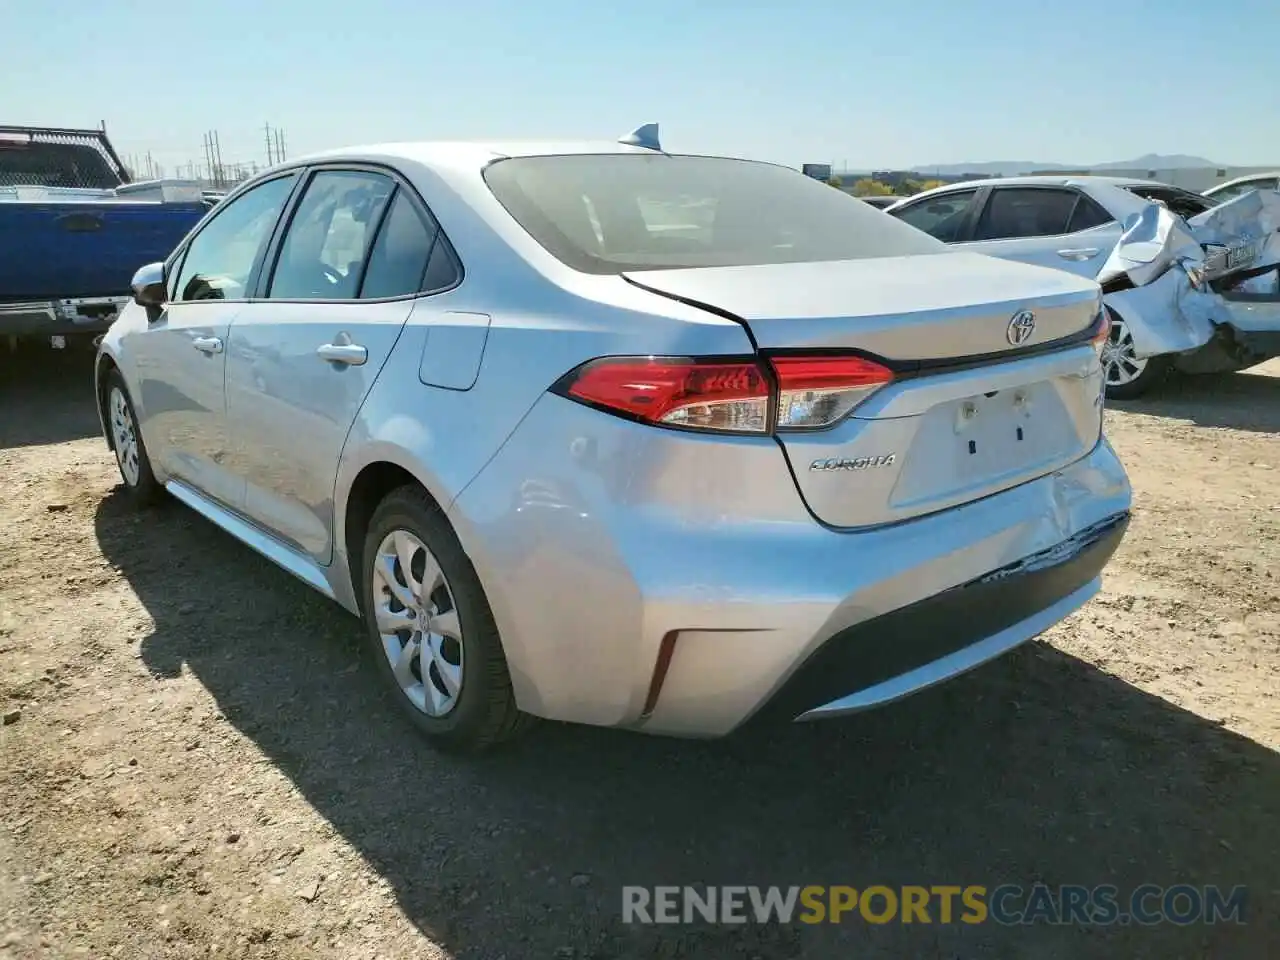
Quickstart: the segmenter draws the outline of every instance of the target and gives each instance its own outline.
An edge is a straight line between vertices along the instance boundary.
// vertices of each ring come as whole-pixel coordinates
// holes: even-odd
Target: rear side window
[[[1067,227],[1067,233],[1074,233],[1094,228],[1111,222],[1115,219],[1096,202],[1084,194],[1080,194],[1075,208]]]
[[[374,244],[360,293],[362,299],[403,296],[416,293],[423,289],[423,280],[438,231],[435,226],[426,224],[402,190],[397,195]]]
[[[502,205],[541,246],[571,268],[587,273],[606,274],[641,270],[843,260],[947,252],[938,242],[885,216],[855,198],[796,171],[769,164],[720,158],[645,153],[519,157],[493,162],[483,172],[488,186]]]
[[[443,290],[453,286],[460,280],[460,272],[450,247],[442,232],[439,232],[432,250],[426,273],[421,288],[423,292],[433,292]]]
[[[1026,238],[1066,234],[1080,194],[1072,190],[1039,188],[996,188],[992,193],[978,223],[974,239],[980,241]]]
[[[963,229],[978,190],[968,190],[949,193],[921,200],[898,211],[893,211],[893,215],[912,226],[945,243],[953,243],[963,239]]]

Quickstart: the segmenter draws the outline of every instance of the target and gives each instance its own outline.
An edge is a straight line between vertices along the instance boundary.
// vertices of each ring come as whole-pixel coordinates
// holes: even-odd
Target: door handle
[[[1098,248],[1082,248],[1080,249],[1065,249],[1057,251],[1058,255],[1064,259],[1075,261],[1081,261],[1089,259],[1095,256],[1100,252]]]
[[[316,349],[316,355],[324,360],[335,363],[356,366],[365,364],[368,358],[367,348],[358,344],[346,343],[326,343]]]
[[[197,337],[192,340],[192,346],[196,349],[208,355],[219,354],[223,352],[223,343],[222,339],[215,337]]]

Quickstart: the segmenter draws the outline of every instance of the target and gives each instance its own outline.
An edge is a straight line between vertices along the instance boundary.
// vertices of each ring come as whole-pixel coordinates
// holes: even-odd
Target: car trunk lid
[[[1097,284],[1070,274],[964,253],[832,262],[634,272],[626,279],[648,290],[739,319],[765,356],[854,352],[875,357],[895,372],[895,378],[829,429],[776,432],[803,497],[818,520],[836,527],[860,527],[900,521],[977,499],[1054,471],[1086,454],[1098,442],[1101,426],[1102,373],[1089,336],[1101,309]]]
[[[715,309],[744,321],[760,350],[853,348],[900,362],[952,360],[972,356],[987,356],[1038,346],[1076,333],[1088,326],[1097,307],[1097,288],[1094,282],[1065,273],[963,252],[947,251],[933,255],[829,262],[643,271],[624,274],[631,282],[661,294]],[[1029,338],[1016,344],[1007,336],[1012,315],[1033,304],[1036,324]]]

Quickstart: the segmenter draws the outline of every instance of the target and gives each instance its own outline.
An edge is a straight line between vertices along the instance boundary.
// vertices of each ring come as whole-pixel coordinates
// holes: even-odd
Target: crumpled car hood
[[[1193,351],[1211,341],[1216,327],[1228,324],[1238,333],[1253,334],[1280,329],[1280,279],[1275,268],[1280,262],[1280,191],[1253,191],[1186,221],[1155,201],[1125,221],[1125,231],[1096,277],[1106,293],[1106,301],[1122,316],[1132,332],[1137,357]],[[1228,285],[1230,292],[1221,284],[1209,282],[1246,274]]]
[[[1096,277],[1099,283],[1106,284],[1124,275],[1138,288],[1152,283],[1177,263],[1189,271],[1197,287],[1201,281],[1280,263],[1280,191],[1253,191],[1186,221],[1157,202],[1149,203],[1142,212],[1126,221],[1124,233]]]

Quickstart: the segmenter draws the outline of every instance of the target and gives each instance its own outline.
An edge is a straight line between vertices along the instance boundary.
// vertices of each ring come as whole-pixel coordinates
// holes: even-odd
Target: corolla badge
[[[1021,310],[1014,314],[1007,327],[1006,336],[1009,343],[1015,346],[1025,343],[1033,334],[1035,327],[1035,317],[1033,312],[1029,310]]]
[[[894,465],[896,458],[896,453],[890,453],[886,455],[851,458],[825,458],[813,460],[808,468],[812,471],[856,471]]]

